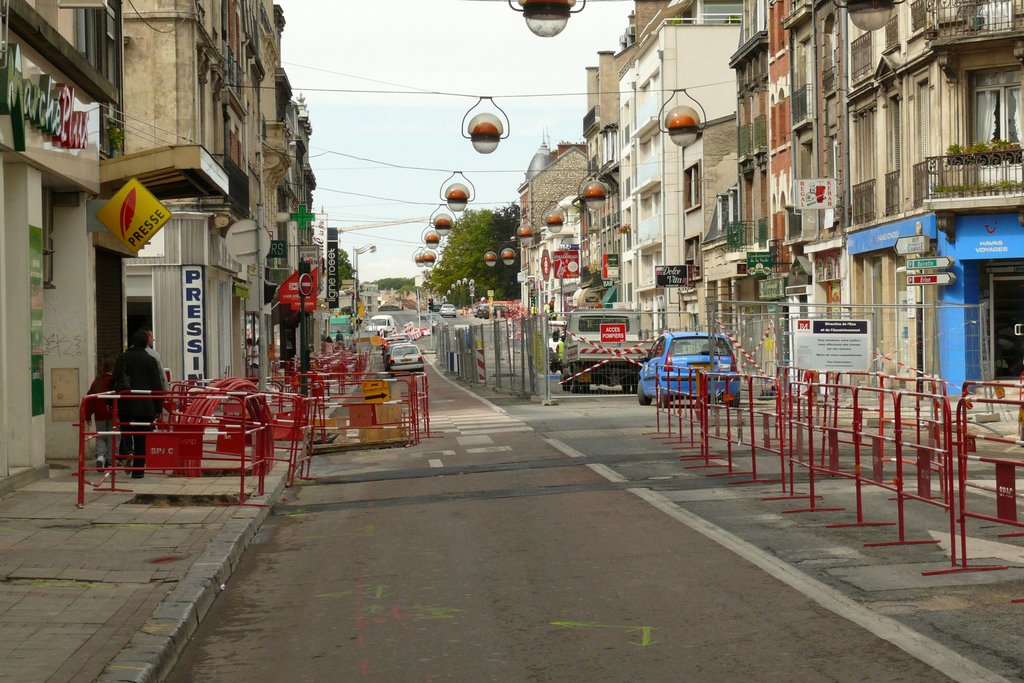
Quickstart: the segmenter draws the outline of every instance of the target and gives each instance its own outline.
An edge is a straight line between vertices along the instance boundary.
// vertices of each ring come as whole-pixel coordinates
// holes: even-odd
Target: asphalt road
[[[947,678],[912,655],[841,616],[737,554],[634,491],[649,491],[680,465],[673,455],[651,463],[627,485],[605,466],[591,464],[545,437],[567,425],[588,425],[605,435],[592,450],[597,459],[642,462],[637,433],[608,434],[609,421],[587,419],[605,408],[573,402],[544,409],[528,404],[512,417],[442,380],[431,376],[433,425],[440,435],[413,448],[340,454],[317,458],[318,481],[290,490],[180,660],[171,681],[678,681],[682,680],[833,681],[933,681]]]

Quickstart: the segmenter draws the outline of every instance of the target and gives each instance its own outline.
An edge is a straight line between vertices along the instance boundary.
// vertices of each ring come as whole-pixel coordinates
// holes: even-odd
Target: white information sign
[[[820,320],[798,319],[794,321],[795,361],[796,367],[820,371],[866,371],[870,369],[871,351],[870,320]]]

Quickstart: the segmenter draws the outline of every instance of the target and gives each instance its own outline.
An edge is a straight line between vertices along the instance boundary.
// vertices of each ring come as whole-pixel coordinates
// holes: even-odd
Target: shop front
[[[952,257],[953,263],[949,269],[956,277],[956,282],[941,288],[940,299],[947,307],[943,309],[942,330],[957,331],[956,344],[941,346],[951,358],[966,358],[963,376],[969,379],[988,377],[1017,379],[1024,370],[1024,230],[1016,213],[960,216],[955,217],[955,241],[940,236],[938,243],[938,255]],[[980,313],[987,309],[988,317]]]

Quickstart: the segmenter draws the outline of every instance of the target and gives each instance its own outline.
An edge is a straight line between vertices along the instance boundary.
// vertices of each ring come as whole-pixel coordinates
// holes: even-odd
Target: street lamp
[[[662,132],[668,134],[672,142],[678,146],[684,148],[694,143],[703,131],[707,117],[702,105],[684,89],[674,90],[672,94],[664,104],[659,115],[659,127]],[[700,108],[700,113],[688,105],[679,105],[671,109],[662,117],[661,115],[679,91]]]
[[[512,0],[508,0],[509,6],[514,10],[523,14],[528,27],[534,34],[540,37],[552,37],[558,35],[565,27],[571,14],[581,11],[585,6],[587,0],[582,0],[578,9],[572,9],[576,4],[576,0],[517,0],[520,9],[514,5]]]
[[[360,293],[358,262],[358,256],[364,252],[375,253],[377,249],[375,245],[365,245],[365,246],[353,249],[353,268],[355,284],[353,294],[352,315],[359,316],[358,304],[360,301],[359,293]]]
[[[481,97],[478,102],[464,116],[462,124],[463,130],[463,137],[471,140],[473,146],[476,151],[483,154],[489,154],[497,148],[500,141],[508,137],[510,127],[507,116],[503,110],[494,103],[492,97]],[[494,113],[483,111],[474,115],[467,127],[466,120],[469,116],[484,100],[488,100],[503,116],[505,123]]]
[[[906,0],[836,0],[836,5],[846,9],[850,21],[862,31],[871,32],[885,27],[895,9],[895,4],[900,4]]]

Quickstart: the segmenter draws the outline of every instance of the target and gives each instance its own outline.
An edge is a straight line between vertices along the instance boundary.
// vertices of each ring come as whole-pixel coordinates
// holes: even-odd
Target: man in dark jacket
[[[145,432],[152,431],[152,424],[161,413],[163,405],[162,393],[163,387],[162,371],[156,359],[147,350],[149,332],[145,329],[140,329],[133,334],[130,346],[118,359],[113,372],[111,389],[126,393],[126,397],[117,401],[117,414],[121,431],[133,433],[121,435],[120,453],[135,455],[132,464],[132,478],[142,478],[144,474],[146,447]],[[159,392],[153,396],[136,392]]]

